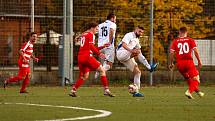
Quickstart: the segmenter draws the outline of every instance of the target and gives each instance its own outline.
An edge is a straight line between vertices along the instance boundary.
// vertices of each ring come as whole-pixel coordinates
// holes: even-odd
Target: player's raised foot
[[[189,91],[188,89],[185,93],[185,96],[189,98],[187,99],[194,99],[194,97],[192,95]]]
[[[70,91],[69,96],[76,97],[77,97],[76,92],[77,91],[71,90],[71,93]]]
[[[94,77],[96,80],[99,76],[100,75],[98,71],[96,71]]]
[[[116,96],[110,92],[109,89],[107,90],[105,90],[104,93],[105,96],[114,97]]]
[[[24,91],[20,91],[20,93],[28,93],[25,89]]]
[[[151,69],[148,71],[152,72],[155,71],[159,64],[160,63],[157,63],[149,65],[151,66]]]
[[[144,94],[140,93],[141,92],[137,92],[133,94],[133,97],[144,97]]]
[[[203,92],[199,91],[197,92],[196,93],[200,96],[198,97],[203,97],[205,94]]]

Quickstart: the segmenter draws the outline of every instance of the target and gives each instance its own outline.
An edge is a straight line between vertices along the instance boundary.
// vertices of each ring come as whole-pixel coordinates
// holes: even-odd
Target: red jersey
[[[192,50],[197,47],[196,46],[195,40],[191,39],[193,38],[185,37],[181,38],[183,37],[179,38],[178,38],[174,40],[173,41],[170,47],[170,51],[174,51],[176,54],[176,59],[177,61],[184,60],[193,60],[192,55]]]
[[[23,55],[27,61],[28,62],[23,62],[23,60],[22,56],[19,56],[19,62],[21,67],[31,67],[29,65],[30,59],[32,55],[33,51],[33,42],[32,44],[29,40],[28,42],[24,43],[20,50],[23,52]]]
[[[80,47],[78,55],[91,56],[93,55],[93,51],[94,52],[98,55],[100,54],[99,50],[94,46],[95,42],[95,37],[93,33],[89,32],[86,32],[82,34]]]

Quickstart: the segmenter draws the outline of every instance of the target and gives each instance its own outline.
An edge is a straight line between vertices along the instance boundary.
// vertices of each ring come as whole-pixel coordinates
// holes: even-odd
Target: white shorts
[[[126,61],[130,59],[131,53],[129,51],[125,50],[119,50],[116,52],[116,56],[119,61]]]
[[[118,50],[116,54],[118,54],[116,56],[118,60],[122,63],[132,72],[133,72],[134,68],[137,64],[134,58],[130,58],[131,54],[129,51],[125,50],[119,50],[119,52]]]
[[[115,49],[113,48],[104,48],[99,51],[104,54],[105,54],[106,60],[110,62],[114,63],[115,53]]]

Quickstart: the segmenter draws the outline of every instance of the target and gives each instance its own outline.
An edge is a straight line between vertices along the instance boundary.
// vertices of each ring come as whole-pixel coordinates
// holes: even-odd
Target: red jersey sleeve
[[[95,38],[94,34],[90,33],[88,34],[89,38],[89,43],[91,44],[95,44],[95,40],[94,42]]]
[[[99,49],[94,46],[95,40],[95,35],[91,33],[89,35],[89,44],[90,50],[97,54],[98,56],[100,54]]]
[[[193,49],[197,47],[195,40],[190,38],[190,48]]]
[[[22,46],[20,50],[25,51],[26,47],[27,49],[28,43],[29,42],[25,42]]]
[[[101,46],[96,48],[99,50],[100,50],[104,48],[104,46]]]
[[[100,55],[100,53],[98,49],[93,45],[95,44],[90,44],[90,50],[92,51],[98,55]]]

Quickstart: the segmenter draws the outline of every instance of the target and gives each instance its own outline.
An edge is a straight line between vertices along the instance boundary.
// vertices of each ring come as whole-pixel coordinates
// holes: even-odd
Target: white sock
[[[138,88],[139,91],[140,87],[140,81],[141,73],[138,73],[134,75],[134,84],[136,84]]]
[[[151,67],[146,59],[142,54],[141,52],[138,56],[138,60],[143,64],[144,64],[150,71]]]
[[[98,78],[100,74],[99,71],[96,71],[94,77],[96,80]]]
[[[105,87],[104,89],[104,93],[109,93],[110,91],[108,87]]]
[[[103,65],[103,67],[105,70],[106,71],[110,70],[110,64],[109,66],[106,62],[106,60]]]

